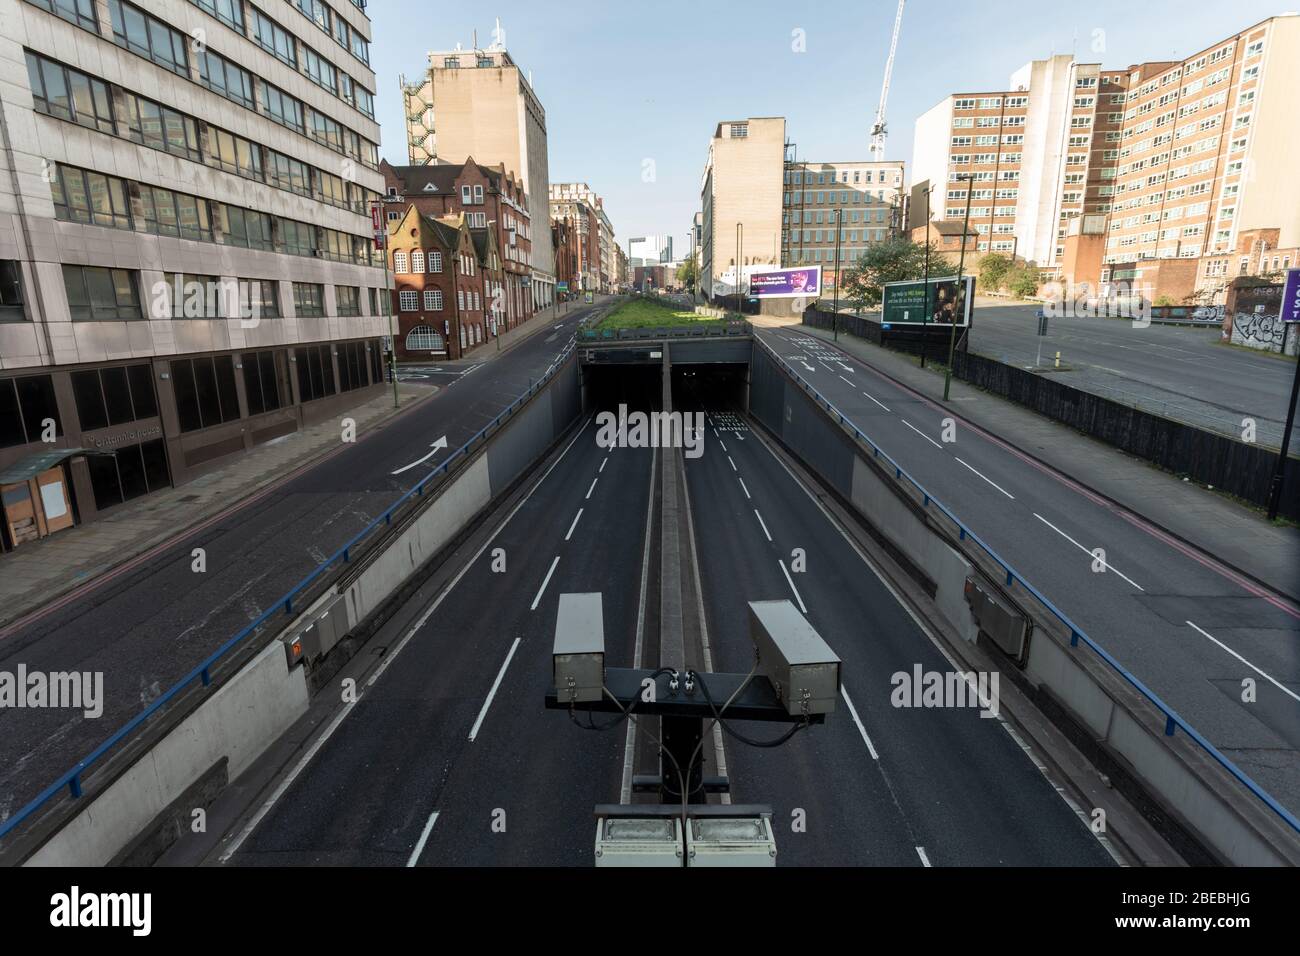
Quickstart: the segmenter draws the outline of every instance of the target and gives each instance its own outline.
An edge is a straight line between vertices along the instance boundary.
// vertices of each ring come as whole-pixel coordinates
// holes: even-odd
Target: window
[[[360,287],[346,286],[335,286],[336,298],[336,314],[345,317],[361,316],[360,305]]]
[[[275,352],[270,350],[244,353],[239,357],[242,368],[249,416],[279,409],[283,403],[279,385],[280,377]]]
[[[124,91],[123,100],[125,107],[125,135],[136,142],[152,148],[169,152],[197,161],[202,157],[197,122],[192,118],[146,98]]]
[[[391,311],[391,295],[388,289],[371,288],[368,290],[370,297],[370,315],[389,315]]]
[[[124,229],[131,229],[126,180],[59,164],[55,168],[55,175],[51,182],[51,190],[57,219]]]
[[[400,274],[409,274],[408,253],[404,250],[398,250],[393,252],[393,268],[395,273]]]
[[[96,267],[63,265],[62,270],[72,321],[134,320],[143,318],[136,282],[136,273],[125,270]]]
[[[747,138],[748,132],[748,124],[730,124],[730,134],[731,138]]]
[[[243,248],[270,251],[275,249],[272,227],[272,218],[266,214],[233,206],[223,205],[218,207],[224,219],[222,234],[223,243]]]
[[[303,402],[319,399],[334,394],[336,390],[335,385],[333,359],[330,346],[326,345],[295,348],[294,353],[300,397]]]
[[[423,250],[413,250],[410,255],[410,259],[411,265],[409,270],[413,273],[425,273],[425,258]]]
[[[111,103],[107,85],[99,80],[40,56],[27,52],[26,61],[35,107],[38,111],[110,134],[114,133]]]
[[[316,171],[315,178],[317,187],[316,192],[316,197],[325,202],[344,208],[348,206],[347,192],[345,182],[341,177],[321,171]]]
[[[331,20],[329,7],[321,0],[294,0],[300,11],[311,20],[322,30],[328,33],[330,29]]]
[[[338,89],[336,70],[333,64],[308,47],[304,45],[302,50],[304,70],[308,78],[331,93],[337,95]]]
[[[281,125],[301,133],[305,133],[304,110],[301,102],[273,85],[262,82],[263,108],[267,116]]]
[[[185,35],[173,29],[160,20],[121,0],[108,0],[114,40],[119,45],[171,71],[188,78],[190,74],[187,56]]]
[[[97,509],[103,511],[116,505],[170,486],[169,472],[164,441],[160,438],[146,442],[116,447],[112,456],[91,456],[88,460],[91,483]]]
[[[293,287],[295,314],[299,317],[319,317],[324,315],[324,288],[322,284],[294,282]]]
[[[145,218],[141,226],[142,231],[160,235],[210,242],[214,241],[208,201],[200,198],[140,183],[139,188]]]
[[[473,200],[474,204],[482,204],[484,201],[484,190],[482,184],[477,184],[473,186]]]
[[[399,293],[399,310],[405,312],[413,312],[418,310],[419,304],[419,295],[417,291],[411,290],[401,290]]]
[[[0,447],[8,447],[41,441],[47,419],[54,422],[56,436],[62,433],[56,398],[51,376],[45,375],[0,379]]]
[[[436,332],[432,327],[425,325],[419,325],[410,330],[406,338],[406,350],[411,351],[429,351],[442,352],[446,350],[445,340],[442,335]]]
[[[435,289],[425,290],[423,295],[424,303],[424,309],[427,311],[441,311],[443,308],[443,294],[441,290]]]
[[[331,118],[313,109],[310,113],[311,124],[307,134],[330,148],[340,152],[344,152],[342,129],[341,125]]]
[[[201,82],[211,90],[239,104],[252,109],[256,108],[252,76],[248,71],[208,49],[197,55]]]
[[[339,391],[348,391],[367,386],[366,375],[365,346],[362,342],[340,342],[334,348],[338,361]]]
[[[68,21],[94,33],[98,33],[98,27],[94,12],[94,0],[28,0],[33,4],[57,15]]]
[[[208,130],[208,147],[205,158],[208,164],[250,179],[265,181],[262,159],[262,150],[260,146],[248,140],[212,126]]]
[[[219,318],[225,316],[225,303],[228,293],[233,294],[237,289],[227,287],[218,276],[176,273],[168,277],[167,284],[171,298],[171,319],[198,318]],[[157,318],[161,317],[155,312],[152,317]],[[156,284],[153,291],[157,294],[158,288]]]
[[[146,363],[73,372],[70,377],[81,427],[85,431],[157,417],[158,410],[151,366]]]
[[[432,273],[442,273],[442,254],[440,251],[432,250],[428,253],[427,268],[427,272]]]
[[[251,319],[274,318],[282,318],[279,300],[279,282],[274,280],[248,279],[239,279],[240,302],[244,317]]]
[[[259,45],[291,67],[297,68],[296,41],[286,30],[255,7],[250,7],[252,14],[253,37]]]
[[[186,432],[240,419],[233,359],[229,354],[221,356],[171,360],[170,367],[180,430]]]
[[[244,33],[244,20],[241,0],[190,0],[196,5],[240,33]]]
[[[309,196],[312,194],[309,168],[305,163],[273,150],[269,154],[269,181],[276,186],[304,196]]]
[[[316,247],[312,226],[292,220],[277,217],[275,221],[278,237],[277,250],[289,254],[307,256],[314,255]]]
[[[0,322],[9,321],[23,321],[27,319],[24,304],[20,264],[14,260],[0,260]]]

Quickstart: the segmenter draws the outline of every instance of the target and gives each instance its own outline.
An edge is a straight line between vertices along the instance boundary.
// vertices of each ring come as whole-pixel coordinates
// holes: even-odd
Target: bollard
[[[1059,350],[1055,354],[1055,360],[1054,364],[1055,368],[1060,369],[1060,356],[1061,354]]]

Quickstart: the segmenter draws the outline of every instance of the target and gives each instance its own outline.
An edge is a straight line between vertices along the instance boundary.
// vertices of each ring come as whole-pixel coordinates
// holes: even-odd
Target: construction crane
[[[884,161],[885,147],[887,132],[885,116],[888,96],[896,50],[901,29],[905,0],[899,0],[888,57],[886,62],[880,99],[875,121],[871,130],[870,154],[872,161]]]

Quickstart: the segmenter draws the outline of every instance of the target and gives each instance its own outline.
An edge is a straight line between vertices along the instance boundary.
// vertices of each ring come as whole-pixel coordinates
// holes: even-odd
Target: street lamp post
[[[835,285],[833,301],[832,323],[833,327],[833,340],[838,342],[838,295],[840,280],[840,245],[842,229],[842,208],[834,209],[836,227],[835,258],[834,267]]]
[[[934,186],[932,185],[924,191],[925,199],[926,237],[924,257],[924,300],[925,306],[923,316],[923,337],[920,363],[920,367],[924,369],[928,350],[928,325],[931,317],[930,306],[929,274],[930,258],[930,221],[931,217],[930,198]]]
[[[945,371],[944,400],[949,401],[950,387],[955,348],[955,331],[959,315],[963,313],[969,304],[965,300],[963,285],[963,273],[971,204],[973,177],[968,174],[958,178],[966,184],[967,198],[961,238],[961,248],[959,256],[959,264],[953,316],[950,325],[950,338],[947,367]]]
[[[393,406],[396,410],[399,406],[396,355],[396,333],[394,329],[394,312],[392,300],[392,292],[389,287],[389,248],[387,214],[380,200],[374,200],[371,205],[372,221],[375,228],[375,240],[383,259],[384,267],[384,284],[385,310],[388,316],[390,348],[390,372],[393,384]]]

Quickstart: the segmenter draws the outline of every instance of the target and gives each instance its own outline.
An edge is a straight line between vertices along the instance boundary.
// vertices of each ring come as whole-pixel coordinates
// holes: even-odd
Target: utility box
[[[750,635],[758,655],[758,671],[771,682],[782,704],[791,716],[833,713],[840,690],[840,659],[789,600],[749,602]]]
[[[980,631],[984,633],[1007,655],[1018,662],[1023,663],[1030,623],[1027,616],[998,598],[992,590],[982,587],[973,577],[965,583],[965,595]]]
[[[718,818],[706,817],[689,819],[687,833],[687,867],[774,867],[776,860],[776,844],[768,815],[737,818]]]
[[[561,702],[572,703],[600,701],[604,694],[604,652],[602,595],[598,592],[560,594],[553,650],[553,673],[557,697]]]
[[[597,822],[595,845],[595,866],[600,867],[681,867],[683,863],[683,842],[680,818],[613,818],[601,817]]]

